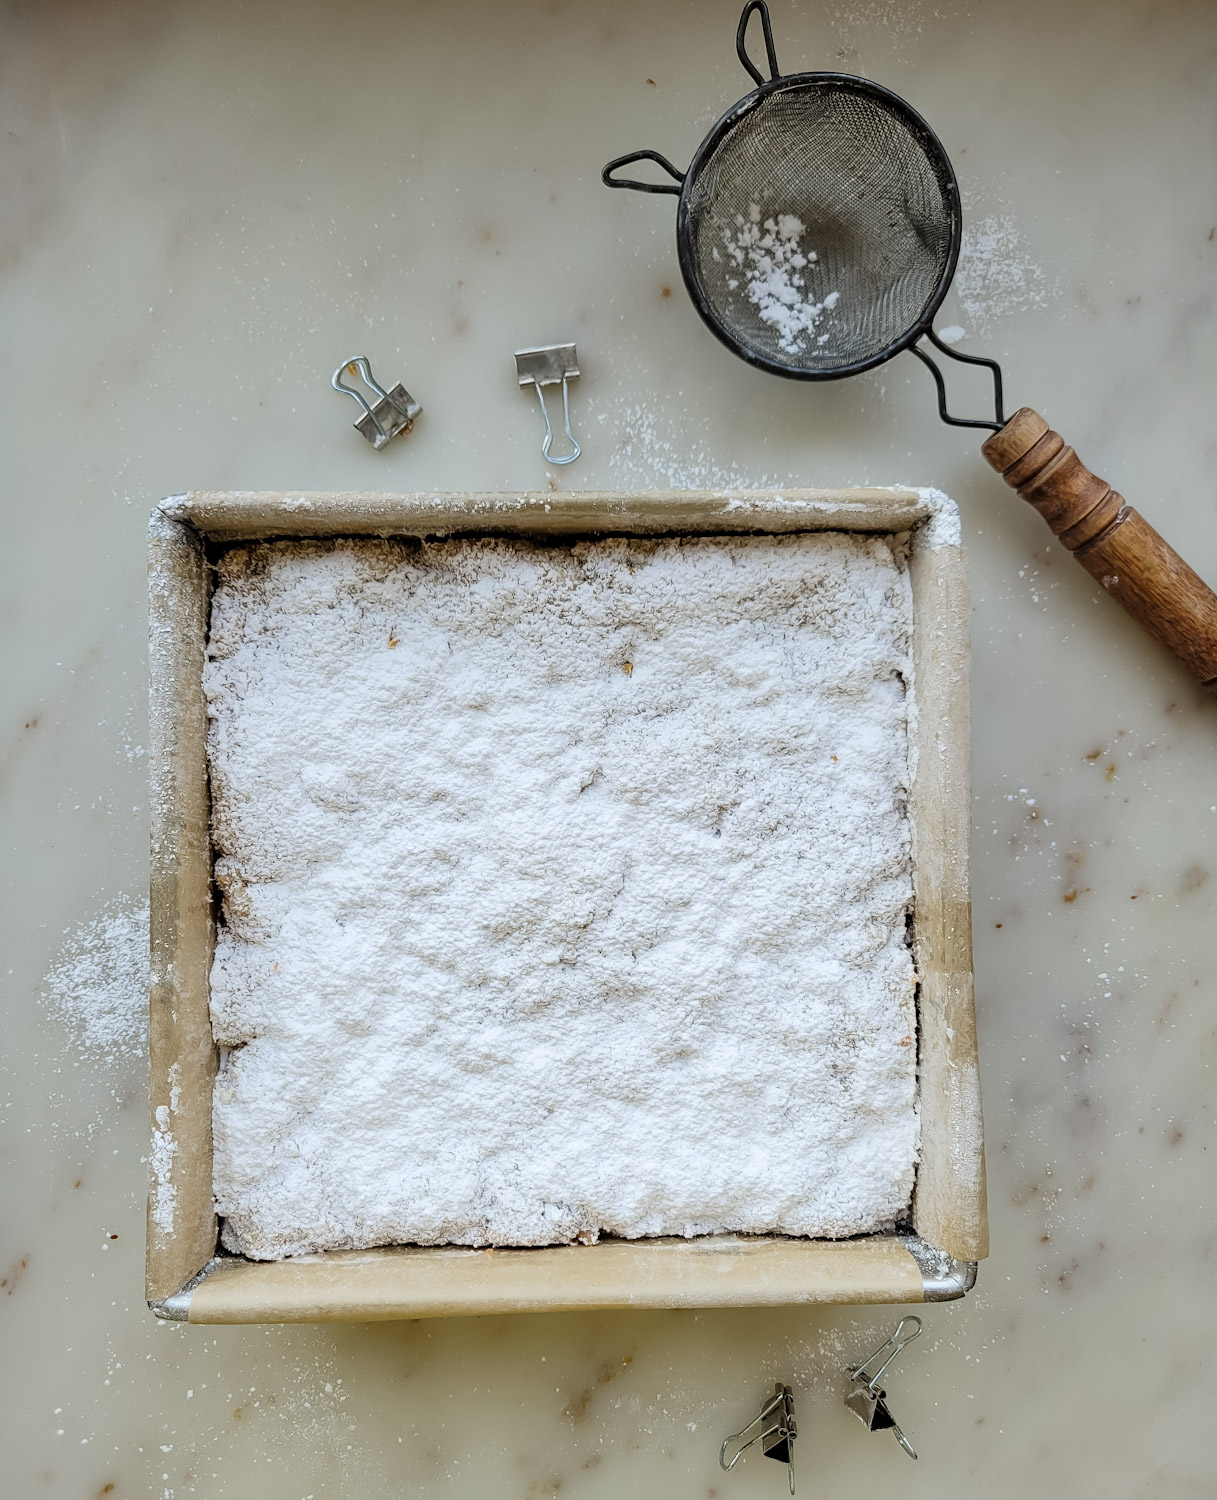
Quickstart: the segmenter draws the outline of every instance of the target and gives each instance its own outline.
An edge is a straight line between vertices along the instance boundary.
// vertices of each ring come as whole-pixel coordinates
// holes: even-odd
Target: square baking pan
[[[154,511],[150,526],[151,971],[150,1017],[151,1132],[146,1296],[159,1317],[198,1323],[363,1321],[445,1315],[608,1308],[759,1306],[816,1303],[906,1303],[955,1299],[970,1290],[987,1247],[985,1180],[973,991],[968,863],[969,793],[968,594],[955,507],[934,491],[851,489],[808,491],[456,494],[194,492],[168,498]],[[770,534],[835,530],[908,535],[914,622],[909,794],[921,1145],[910,1223],[897,1231],[837,1241],[728,1234],[519,1249],[408,1246],[321,1253],[265,1263],[219,1253],[212,1189],[212,1091],[219,1061],[209,1016],[209,978],[215,931],[204,665],[214,554],[229,543],[257,539],[353,536],[580,538],[623,536]]]

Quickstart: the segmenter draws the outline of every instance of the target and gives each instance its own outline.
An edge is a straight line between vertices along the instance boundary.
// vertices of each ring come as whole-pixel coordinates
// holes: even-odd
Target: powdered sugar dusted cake
[[[226,1053],[214,1093],[214,1189],[227,1247],[256,1258],[393,1243],[537,1245],[591,1239],[732,1231],[839,1237],[884,1228],[908,1210],[918,1146],[913,962],[905,937],[911,890],[905,805],[911,597],[903,550],[891,537],[821,534],[547,545],[498,540],[279,542],[232,548],[219,560],[207,669],[216,874],[224,905],[212,976],[212,1025]]]

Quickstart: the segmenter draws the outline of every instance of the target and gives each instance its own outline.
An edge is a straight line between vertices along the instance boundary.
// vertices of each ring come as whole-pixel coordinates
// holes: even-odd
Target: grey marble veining
[[[1213,1494],[1214,1107],[1217,1054],[1217,710],[1092,585],[979,459],[973,436],[938,426],[928,375],[907,356],[859,380],[811,389],[751,371],[716,345],[685,301],[675,261],[671,201],[603,191],[600,164],[647,145],[681,163],[747,81],[734,56],[735,1],[415,6],[375,11],[326,3],[161,7],[122,1],[3,9],[0,288],[7,376],[0,418],[6,525],[0,799],[7,833],[3,1111],[6,1207],[0,1238],[6,1492],[16,1495],[181,1497],[738,1496],[784,1494],[781,1469],[754,1457],[723,1476],[716,1449],[781,1378],[796,1391],[801,1494],[1109,1495],[1164,1500]],[[140,1058],[95,1047],[42,1000],[45,975],[99,914],[136,910],[145,884],[143,527],[155,498],[185,488],[532,488],[546,482],[535,397],[515,386],[514,349],[565,338],[580,345],[571,414],[585,453],[555,487],[930,482],[960,502],[974,588],[974,900],[993,1253],[964,1303],[924,1309],[926,1334],[893,1369],[891,1404],[922,1455],[916,1465],[845,1412],[843,1367],[879,1340],[893,1314],[866,1310],[600,1314],[369,1326],[210,1330],[154,1323],[142,1306],[145,1092]],[[968,330],[962,349],[1002,358],[1013,403],[1034,404],[1211,579],[1217,577],[1212,410],[1217,373],[1217,12],[1203,3],[774,3],[780,63],[864,71],[903,93],[932,121],[957,164],[971,231],[963,278],[940,318]],[[378,455],[351,430],[355,408],[328,388],[331,369],[355,352],[424,403],[414,434]]]

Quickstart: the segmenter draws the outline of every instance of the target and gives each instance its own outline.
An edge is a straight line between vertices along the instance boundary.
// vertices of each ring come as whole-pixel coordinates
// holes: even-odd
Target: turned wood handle
[[[1217,596],[1160,535],[1103,480],[1094,475],[1036,412],[1024,407],[981,446],[988,463],[1041,514],[1060,541],[1115,600],[1152,636],[1178,657],[1206,688],[1217,693]]]

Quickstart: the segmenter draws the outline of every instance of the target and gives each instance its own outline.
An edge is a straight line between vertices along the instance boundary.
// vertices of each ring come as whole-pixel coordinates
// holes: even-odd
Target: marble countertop
[[[735,0],[401,6],[78,3],[3,9],[0,300],[7,355],[0,442],[5,477],[3,811],[8,836],[3,1089],[6,1211],[0,1233],[6,1487],[20,1497],[431,1497],[758,1496],[785,1494],[781,1469],[754,1457],[722,1475],[716,1449],[781,1379],[795,1389],[801,1494],[1086,1495],[1165,1500],[1213,1494],[1214,1176],[1217,707],[1119,613],[978,457],[976,435],[939,425],[929,375],[908,355],[858,380],[812,388],[763,376],[722,351],[686,302],[675,261],[672,200],[603,191],[598,168],[613,155],[652,146],[683,165],[713,119],[749,85],[734,55]],[[187,488],[516,489],[933,483],[959,501],[974,582],[974,946],[994,1250],[966,1301],[923,1309],[927,1333],[891,1372],[891,1405],[922,1455],[916,1465],[844,1411],[842,1371],[896,1320],[887,1309],[561,1315],[380,1325],[208,1329],[156,1323],[142,1305],[145,1091],[139,1022],[145,880],[144,526],[157,497]],[[1212,406],[1217,374],[1217,10],[1200,3],[773,2],[780,63],[876,76],[928,115],[957,164],[968,226],[960,278],[939,319],[966,329],[962,350],[1001,358],[1013,404],[1033,404],[1211,579],[1217,578]],[[574,338],[584,373],[571,391],[580,462],[546,472],[534,398],[515,386],[516,347]],[[424,403],[415,434],[378,455],[350,429],[356,410],[328,389],[330,370],[356,352]]]

